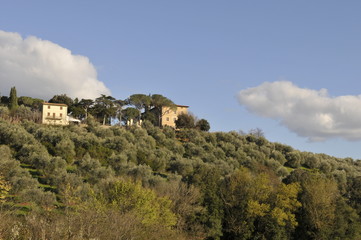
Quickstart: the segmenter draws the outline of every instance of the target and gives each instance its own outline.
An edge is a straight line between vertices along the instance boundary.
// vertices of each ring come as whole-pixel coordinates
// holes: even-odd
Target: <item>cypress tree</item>
[[[10,92],[9,105],[9,109],[12,110],[16,109],[18,106],[18,100],[17,96],[16,89],[15,87],[12,87]]]

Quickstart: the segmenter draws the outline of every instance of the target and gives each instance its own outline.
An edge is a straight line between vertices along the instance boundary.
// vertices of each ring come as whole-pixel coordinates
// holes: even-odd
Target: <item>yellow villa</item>
[[[171,107],[162,107],[161,120],[161,126],[169,126],[174,128],[176,127],[175,122],[177,120],[178,116],[179,115],[183,113],[187,115],[189,106],[181,105],[176,105],[176,108],[174,109],[169,108]]]
[[[51,103],[44,102],[42,108],[42,122],[43,124],[56,125],[68,125],[69,123],[68,119],[67,118],[67,104]]]

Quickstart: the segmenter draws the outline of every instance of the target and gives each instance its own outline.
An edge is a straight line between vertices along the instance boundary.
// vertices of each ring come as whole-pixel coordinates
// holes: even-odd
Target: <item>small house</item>
[[[161,126],[169,126],[175,128],[176,126],[175,122],[180,114],[187,114],[189,106],[181,105],[176,105],[176,108],[164,107],[162,107],[161,120]]]
[[[67,108],[68,108],[66,104],[44,102],[42,108],[42,122],[43,124],[54,125],[68,125],[69,123],[67,116]]]

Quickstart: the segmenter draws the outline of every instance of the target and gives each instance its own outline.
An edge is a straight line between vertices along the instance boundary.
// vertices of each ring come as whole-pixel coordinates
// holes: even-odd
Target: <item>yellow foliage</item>
[[[10,183],[6,181],[3,177],[4,176],[0,176],[0,202],[4,202],[6,197],[7,197],[8,193],[11,189],[11,187]]]
[[[272,192],[271,182],[270,181],[269,176],[268,176],[265,174],[259,174],[259,175],[254,177],[252,185],[253,197],[259,200],[260,201],[267,201]]]
[[[297,196],[301,188],[298,183],[294,183],[287,185],[283,183],[279,185],[278,190],[276,195],[275,208],[271,211],[271,215],[276,221],[280,226],[285,226],[288,222],[291,228],[295,228],[298,224],[294,213],[300,206],[301,208],[301,203],[297,200]]]
[[[270,208],[269,204],[259,203],[258,201],[254,200],[250,200],[248,203],[248,213],[250,216],[251,217],[261,217],[265,216],[268,212]]]
[[[119,208],[123,212],[132,212],[141,219],[141,222],[146,225],[159,224],[159,223],[165,226],[170,227],[175,225],[177,220],[175,214],[171,210],[171,206],[172,202],[168,198],[162,197],[158,197],[153,190],[149,189],[143,188],[140,183],[135,183],[128,181],[117,180],[110,183],[110,187],[106,193],[104,193],[110,204],[113,207]]]

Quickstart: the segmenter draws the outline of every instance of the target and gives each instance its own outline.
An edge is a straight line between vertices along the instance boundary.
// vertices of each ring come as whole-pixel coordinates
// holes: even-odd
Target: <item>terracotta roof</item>
[[[43,102],[43,105],[47,105],[60,106],[66,106],[67,108],[67,105],[66,104],[58,103],[53,103]]]

